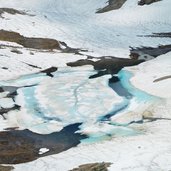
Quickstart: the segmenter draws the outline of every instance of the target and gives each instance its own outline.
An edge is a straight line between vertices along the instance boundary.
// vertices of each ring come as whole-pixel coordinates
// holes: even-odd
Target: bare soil
[[[14,167],[10,166],[4,166],[0,165],[0,171],[10,171],[14,169]]]
[[[44,38],[35,38],[25,37],[16,32],[8,31],[4,30],[0,30],[0,40],[3,41],[14,42],[21,45],[26,48],[41,49],[46,50],[61,49],[60,46],[59,42],[58,41],[54,39]]]
[[[75,168],[75,169],[69,171],[108,171],[108,169],[106,168],[110,167],[111,163],[106,163],[102,162],[104,163],[97,163],[87,164],[79,166],[79,168]]]
[[[28,162],[35,160],[40,157],[44,157],[45,156],[59,153],[69,149],[76,146],[81,142],[79,141],[88,137],[75,132],[79,130],[80,123],[77,124],[69,125],[64,128],[59,132],[55,132],[50,134],[44,135],[34,133],[28,130],[16,130],[10,129],[10,131],[8,131],[0,132],[0,164],[16,164]],[[48,152],[43,154],[39,154],[39,150],[42,148],[46,148],[50,150]]]

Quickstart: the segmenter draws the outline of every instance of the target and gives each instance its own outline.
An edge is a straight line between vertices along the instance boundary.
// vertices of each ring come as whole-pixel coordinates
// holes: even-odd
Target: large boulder
[[[160,0],[140,0],[138,3],[138,5],[146,5],[144,4],[148,5],[151,4],[155,2],[162,1]]]

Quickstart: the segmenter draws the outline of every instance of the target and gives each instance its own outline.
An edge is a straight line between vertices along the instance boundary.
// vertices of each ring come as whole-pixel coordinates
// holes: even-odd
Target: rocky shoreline
[[[0,152],[1,150],[0,157],[0,164],[16,164],[28,162],[35,160],[40,157],[44,157],[45,156],[59,153],[67,150],[78,145],[82,139],[86,138],[87,136],[76,133],[74,133],[80,129],[78,128],[80,124],[74,124],[66,127],[64,129],[59,132],[54,133],[47,135],[42,135],[34,133],[28,130],[14,130],[2,132],[0,132]],[[43,148],[49,149],[47,150],[49,151],[42,154],[38,154],[42,147]]]

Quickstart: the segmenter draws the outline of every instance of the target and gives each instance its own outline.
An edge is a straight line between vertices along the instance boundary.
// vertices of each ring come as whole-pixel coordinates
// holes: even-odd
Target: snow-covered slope
[[[17,165],[15,167],[16,171],[24,170],[28,171],[36,169],[40,169],[44,171],[48,169],[54,171],[58,170],[63,171],[67,171],[78,166],[82,164],[100,162],[111,162],[112,164],[109,170],[112,171],[116,170],[119,171],[123,170],[130,171],[145,171],[150,170],[154,171],[159,170],[165,170],[169,171],[170,167],[171,157],[170,145],[171,129],[170,121],[171,117],[170,115],[171,109],[171,101],[169,97],[171,93],[169,88],[171,84],[170,80],[167,80],[167,84],[163,83],[165,90],[167,90],[167,95],[162,89],[162,81],[160,86],[154,86],[154,89],[147,89],[148,85],[150,86],[150,84],[144,84],[144,90],[151,91],[149,90],[157,92],[153,95],[162,96],[164,99],[152,105],[143,112],[144,116],[158,118],[162,118],[153,122],[146,122],[142,124],[134,124],[129,128],[133,128],[137,130],[141,130],[142,134],[131,137],[117,137],[116,133],[114,137],[108,137],[105,141],[98,142],[91,144],[83,143],[78,146],[60,154],[46,157],[42,158],[30,163]],[[137,67],[133,67],[128,70],[134,72],[135,76],[133,77],[133,81],[140,80],[136,78],[138,78],[140,73],[145,70],[145,73],[141,75],[141,78],[146,77],[146,75],[149,75],[148,79],[146,79],[146,83],[148,82],[152,82],[154,78],[151,73],[150,69],[144,70],[150,65],[156,68],[160,63],[160,67],[165,68],[170,68],[171,61],[168,55],[160,57],[153,61],[149,61],[147,67],[144,62],[144,67],[141,66]],[[142,109],[140,105],[134,110],[130,116],[128,112],[118,117],[129,120],[131,117],[136,118],[140,113]],[[155,71],[155,75],[159,76],[163,76],[159,70]],[[168,70],[163,70],[163,74],[166,75]],[[163,57],[166,57],[166,62],[163,61]],[[121,133],[119,129],[116,127],[118,133]],[[125,127],[125,131],[129,131],[128,128]],[[93,130],[90,126],[89,128],[91,131]]]
[[[154,95],[157,96],[164,98],[170,98],[171,96],[171,89],[169,88],[171,85],[170,79],[164,79],[160,81],[155,81],[155,80],[166,77],[171,75],[171,53],[167,53],[166,55],[162,55],[159,57],[151,61],[149,61],[145,63],[138,66],[137,67],[133,72],[135,72],[135,75],[133,79],[131,80],[134,85],[142,90]]]
[[[14,165],[15,170],[33,171],[42,170],[67,171],[77,167],[82,164],[100,162],[111,162],[110,171],[169,171],[171,167],[171,140],[171,78],[171,52],[156,57],[150,56],[149,60],[135,66],[122,68],[126,62],[121,65],[117,60],[113,67],[108,61],[113,57],[129,58],[130,47],[157,47],[161,45],[171,45],[170,37],[149,37],[154,33],[163,33],[170,32],[171,20],[171,0],[163,0],[149,5],[139,6],[137,0],[127,0],[121,8],[104,13],[96,13],[98,9],[106,7],[106,0],[0,0],[0,12],[7,8],[6,12],[0,13],[0,30],[10,31],[11,35],[19,33],[23,39],[36,38],[53,39],[60,44],[60,48],[41,49],[24,47],[20,39],[13,38],[6,40],[0,36],[0,130],[5,131],[13,129],[20,131],[26,129],[33,131],[33,140],[38,134],[49,135],[60,132],[68,126],[74,124],[81,124],[76,132],[80,135],[89,136],[81,140],[79,145],[57,155],[54,146],[50,143],[42,149],[46,149],[44,153],[55,155],[43,157],[41,153],[36,155],[27,161],[38,159],[29,163]],[[15,161],[8,159],[3,163],[2,159],[5,151],[3,142],[0,146],[0,163],[2,164],[15,163]],[[118,73],[111,79],[111,69],[120,67]],[[67,63],[76,62],[79,67],[69,67]],[[90,79],[89,77],[98,73],[101,77]],[[47,72],[51,67],[55,67],[55,71]],[[16,149],[11,148],[14,153]]]
[[[137,0],[128,0],[121,9],[102,14],[95,14],[96,10],[101,7],[105,6],[105,0],[100,1],[96,0],[71,0],[68,4],[68,0],[47,0],[41,1],[37,0],[33,1],[12,1],[1,0],[0,7],[8,7],[27,10],[36,15],[33,17],[19,15],[15,16],[4,15],[9,19],[7,20],[1,20],[1,24],[0,28],[15,31],[27,36],[37,36],[54,38],[58,40],[64,41],[71,46],[85,48],[99,55],[114,55],[123,57],[129,55],[129,46],[156,46],[160,44],[169,44],[169,39],[159,39],[137,37],[137,35],[148,35],[154,32],[170,32],[169,28],[171,23],[171,19],[169,18],[171,1],[167,0],[161,1],[160,3],[156,3],[149,6],[137,6]]]

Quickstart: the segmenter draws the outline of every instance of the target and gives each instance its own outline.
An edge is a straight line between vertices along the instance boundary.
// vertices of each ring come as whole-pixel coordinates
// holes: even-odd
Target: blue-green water
[[[98,141],[110,139],[114,134],[115,138],[117,136],[134,136],[139,134],[141,133],[137,131],[128,127],[130,123],[122,124],[115,123],[111,121],[110,120],[111,117],[127,110],[127,109],[131,103],[132,99],[134,99],[135,100],[137,104],[148,103],[159,99],[159,98],[149,94],[136,88],[131,84],[130,80],[133,75],[131,72],[125,70],[121,70],[118,74],[118,75],[120,82],[118,85],[121,84],[119,85],[123,88],[117,88],[118,91],[124,91],[124,94],[119,92],[115,92],[118,94],[122,94],[123,99],[122,103],[115,105],[113,110],[108,114],[104,115],[104,116],[99,118],[99,122],[105,123],[106,122],[111,125],[113,125],[113,129],[112,129],[107,133],[100,132],[102,133],[97,135],[92,135],[88,138],[82,141],[82,143],[87,143],[96,142]]]
[[[138,132],[128,127],[128,124],[122,125],[120,125],[111,121],[110,120],[111,117],[127,110],[127,109],[132,102],[132,98],[137,104],[142,103],[147,103],[155,100],[158,99],[158,98],[136,88],[131,84],[130,80],[133,75],[132,73],[125,70],[121,70],[118,74],[118,75],[120,81],[116,83],[113,84],[113,89],[117,94],[123,98],[122,102],[118,103],[113,106],[113,110],[109,113],[104,113],[104,115],[99,117],[94,124],[95,124],[95,129],[98,124],[102,126],[100,130],[93,134],[90,134],[90,137],[82,141],[82,142],[86,143],[100,141],[102,140],[111,138],[111,136],[124,136],[137,135]],[[57,117],[54,117],[53,112],[53,110],[47,106],[41,106],[39,102],[42,99],[37,99],[36,96],[35,92],[38,84],[46,77],[48,77],[46,75],[41,73],[42,74],[32,74],[24,76],[21,77],[17,79],[4,82],[0,82],[2,86],[6,85],[7,86],[16,85],[20,85],[20,92],[21,90],[23,97],[24,95],[24,107],[31,116],[33,118],[40,118],[44,120],[44,122],[48,122],[54,120],[62,123],[63,121],[56,116]],[[79,112],[78,111],[77,101],[77,97],[76,100],[75,104],[70,111],[72,113],[69,115],[73,115],[73,120],[75,115],[75,112]],[[110,128],[105,131],[103,129],[103,125],[105,129],[105,125],[110,125]],[[54,74],[57,79],[58,76],[58,72],[54,72],[56,73]],[[82,118],[83,123],[81,124],[85,124],[84,123],[85,118]],[[69,124],[73,124],[73,123],[72,119]],[[71,74],[73,73],[69,71],[67,74]],[[75,92],[73,92],[73,95],[77,96]],[[25,87],[26,85],[30,85],[29,87]],[[108,87],[112,89],[112,86]],[[65,91],[65,89],[64,89],[60,91]],[[80,129],[82,129],[82,126],[80,126]],[[62,73],[60,72],[60,77]],[[63,96],[62,98],[61,96],[61,102],[62,100]],[[54,99],[55,95],[54,97],[51,97]]]
[[[123,87],[136,99],[137,103],[140,102],[144,102],[154,100],[158,99],[156,98],[158,97],[149,94],[141,90],[136,88],[131,84],[130,80],[133,75],[131,72],[125,70],[121,70],[118,74],[118,76],[120,80]]]

